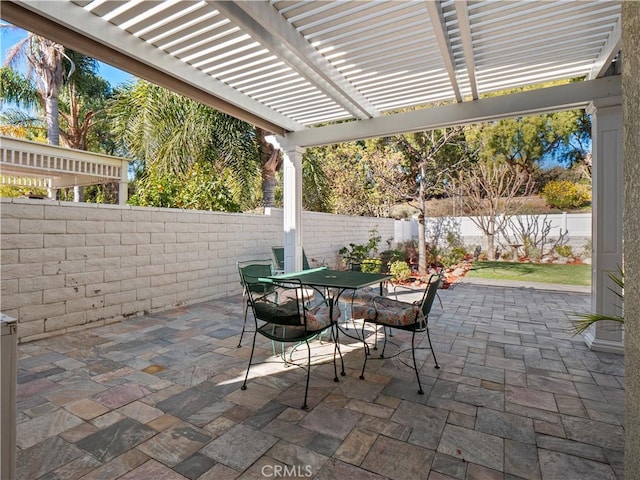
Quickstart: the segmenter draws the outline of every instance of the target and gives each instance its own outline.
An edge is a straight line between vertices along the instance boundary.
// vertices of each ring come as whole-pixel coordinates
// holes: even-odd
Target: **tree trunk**
[[[273,207],[275,204],[275,196],[276,174],[282,164],[282,158],[279,151],[273,145],[266,141],[266,135],[269,133],[260,128],[256,128],[259,139],[260,149],[260,156],[262,167],[262,180],[263,202],[263,207]]]
[[[426,218],[426,208],[424,178],[424,163],[422,163],[420,167],[421,177],[419,184],[419,196],[418,200],[419,206],[420,217],[418,224],[418,246],[419,264],[418,266],[419,274],[426,275],[427,271],[427,259],[426,236],[426,230],[425,226]]]
[[[486,234],[487,240],[487,256],[488,260],[495,260],[495,247],[494,234]]]
[[[59,130],[58,107],[58,99],[54,98],[47,97],[45,100],[46,118],[48,138],[48,144],[58,146],[59,144]]]

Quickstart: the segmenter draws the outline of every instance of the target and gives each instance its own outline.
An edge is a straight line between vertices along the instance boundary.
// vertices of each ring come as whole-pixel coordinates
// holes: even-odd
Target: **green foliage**
[[[348,247],[342,247],[338,252],[345,266],[348,266],[352,264],[362,264],[363,261],[376,255],[378,250],[378,246],[382,238],[378,234],[377,227],[370,230],[370,236],[368,242],[365,244],[356,244],[350,243]]]
[[[364,259],[361,264],[361,271],[365,273],[381,273],[382,262],[380,259],[370,258],[368,259]]]
[[[570,314],[574,319],[570,327],[570,331],[575,335],[582,333],[598,321],[609,321],[624,325],[624,315],[613,315],[598,313],[572,313]],[[617,274],[611,272],[607,273],[609,278],[617,288],[609,288],[620,300],[621,304],[620,307],[622,308],[624,300],[624,270],[619,265]]]
[[[558,255],[569,258],[573,257],[573,251],[571,246],[569,245],[558,245],[555,249]]]
[[[228,174],[224,172],[217,172],[213,166],[205,164],[197,164],[184,175],[164,175],[153,168],[148,170],[136,180],[136,193],[130,197],[128,204],[134,205],[205,210],[235,212],[240,211],[239,205],[234,199],[234,195],[228,187]]]
[[[590,188],[586,185],[561,180],[559,181],[552,181],[547,184],[542,191],[542,195],[549,206],[561,209],[569,209],[578,208],[587,205],[591,202],[591,193]]]
[[[405,281],[410,278],[411,274],[411,270],[408,264],[404,261],[400,260],[396,260],[391,263],[389,267],[389,272],[393,277],[394,281],[399,282]]]
[[[461,246],[457,246],[450,249],[446,254],[441,256],[441,262],[444,266],[449,267],[453,265],[457,264],[463,261],[467,257],[467,252],[465,248]]]

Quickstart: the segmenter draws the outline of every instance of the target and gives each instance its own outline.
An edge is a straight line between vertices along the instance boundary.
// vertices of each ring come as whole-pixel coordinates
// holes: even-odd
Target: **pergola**
[[[638,181],[623,171],[623,157],[637,160],[637,139],[623,133],[623,99],[628,123],[638,125],[634,116],[638,82],[630,73],[624,98],[620,72],[623,59],[640,68],[637,47],[622,52],[622,37],[634,43],[640,36],[639,10],[632,2],[575,0],[523,1],[480,0],[458,1],[304,1],[290,0],[246,1],[170,0],[159,2],[102,0],[48,1],[2,1],[2,19],[273,132],[285,151],[284,180],[284,240],[288,269],[298,269],[302,266],[301,223],[301,160],[305,147],[567,109],[586,108],[593,116],[593,310],[601,313],[615,310],[615,296],[609,289],[607,274],[622,265],[623,193],[626,189],[625,215],[637,220],[640,203],[637,193]],[[627,371],[627,475],[640,472],[638,433],[640,429],[640,382],[636,371]],[[622,331],[596,327],[586,339],[593,349],[622,352]],[[640,302],[633,293],[640,288],[640,275],[629,267],[625,316],[640,312]],[[625,224],[626,267],[635,266],[640,244],[631,233],[639,231],[634,222]],[[640,362],[640,339],[635,322],[627,327],[627,365]],[[576,78],[582,81],[501,96],[485,96],[493,92]],[[625,171],[637,170],[634,162],[628,162]],[[623,18],[623,8],[632,14]],[[396,112],[415,106],[413,111]]]
[[[48,188],[50,198],[55,198],[55,191],[62,188],[100,184],[115,182],[119,184],[119,204],[125,204],[127,199],[128,171],[129,160],[121,158],[37,143],[24,140],[0,136],[0,166],[2,173],[0,177],[0,184],[33,188]]]
[[[604,313],[615,307],[615,295],[603,286],[622,260],[622,121],[620,68],[621,58],[621,2],[615,1],[359,1],[219,1],[173,0],[160,2],[97,0],[66,1],[4,1],[1,17],[12,23],[275,133],[285,152],[284,177],[284,239],[286,263],[291,270],[302,267],[301,222],[301,158],[306,147],[566,109],[587,108],[593,114],[594,202],[593,253],[593,308]],[[622,352],[622,333],[597,330],[586,338],[593,348]],[[485,97],[492,92],[578,78],[583,81],[507,95]]]

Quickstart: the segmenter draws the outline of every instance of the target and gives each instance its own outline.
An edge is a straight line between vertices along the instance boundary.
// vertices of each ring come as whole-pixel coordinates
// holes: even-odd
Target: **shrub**
[[[570,245],[560,245],[556,247],[556,251],[559,256],[569,258],[573,257],[573,253],[572,248]]]
[[[591,202],[591,193],[590,189],[587,185],[575,183],[567,181],[558,180],[549,182],[542,191],[542,195],[548,205],[555,208],[564,209],[578,208],[587,205]]]
[[[393,275],[394,280],[399,282],[407,280],[411,275],[411,270],[409,266],[405,261],[398,260],[391,263],[389,269],[391,275]]]
[[[380,273],[382,264],[382,261],[379,259],[364,259],[361,264],[361,271],[364,273]]]

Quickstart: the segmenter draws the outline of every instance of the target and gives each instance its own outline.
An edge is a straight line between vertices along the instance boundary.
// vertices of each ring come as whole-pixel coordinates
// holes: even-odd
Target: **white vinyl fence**
[[[521,232],[526,231],[539,237],[544,234],[549,242],[554,242],[563,234],[563,239],[562,243],[571,246],[574,252],[578,254],[586,254],[582,251],[589,248],[592,234],[591,227],[592,217],[590,213],[576,214],[564,213],[560,214],[540,215],[524,215],[511,217],[509,226],[506,231],[496,237],[496,245],[501,245],[504,250],[513,244],[518,244]],[[486,251],[486,238],[478,226],[468,217],[441,217],[426,219],[426,236],[428,242],[442,246],[446,246],[448,233],[451,232],[459,237],[463,244],[472,251],[479,244],[482,250]],[[417,238],[418,232],[418,225],[414,219],[411,223],[412,235]]]

